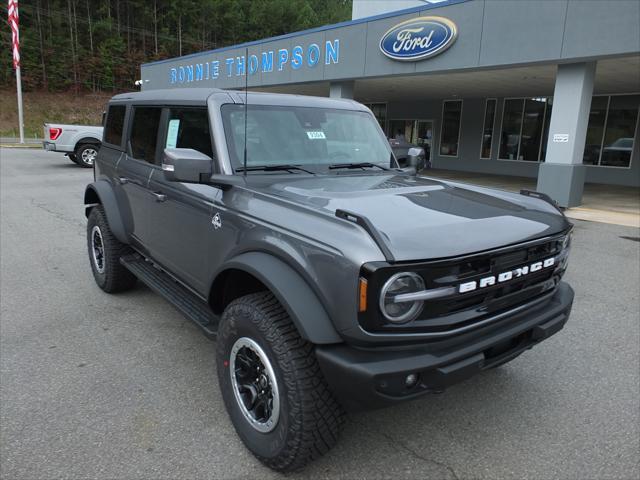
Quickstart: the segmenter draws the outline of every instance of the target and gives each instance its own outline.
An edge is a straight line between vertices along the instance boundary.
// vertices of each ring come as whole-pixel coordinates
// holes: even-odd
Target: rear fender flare
[[[129,243],[121,216],[119,210],[115,194],[110,183],[105,180],[99,180],[90,184],[86,187],[84,196],[85,214],[88,217],[92,208],[98,205],[102,205],[106,215],[109,227],[116,238],[121,242],[127,244]]]
[[[252,275],[265,285],[275,296],[287,312],[303,338],[314,344],[334,344],[343,342],[319,298],[301,275],[297,273],[294,269],[275,256],[262,252],[248,252],[235,257],[224,265],[215,277],[230,269],[242,270]]]

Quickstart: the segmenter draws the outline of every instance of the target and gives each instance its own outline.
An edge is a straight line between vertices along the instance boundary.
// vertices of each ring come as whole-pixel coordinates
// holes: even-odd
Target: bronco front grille
[[[385,332],[422,333],[454,331],[481,322],[489,317],[526,303],[544,295],[555,287],[563,274],[566,264],[566,253],[562,249],[563,235],[536,242],[460,258],[400,265],[364,273],[369,282],[369,305],[376,305],[378,300],[374,297],[389,276],[400,271],[414,271],[422,276],[427,290],[456,286],[468,282],[478,281],[496,273],[514,269],[550,258],[558,258],[553,267],[535,271],[503,283],[499,283],[464,293],[455,292],[448,296],[426,301],[419,317],[410,323],[398,325],[389,323],[376,309],[359,314],[359,322],[364,329],[371,332]]]

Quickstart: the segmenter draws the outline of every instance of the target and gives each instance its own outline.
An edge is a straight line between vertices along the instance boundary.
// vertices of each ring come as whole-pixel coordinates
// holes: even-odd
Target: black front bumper
[[[489,325],[451,339],[408,347],[366,349],[353,347],[345,344],[317,346],[316,353],[322,370],[331,388],[347,410],[357,410],[383,407],[428,393],[440,392],[449,386],[468,378],[481,371],[506,363],[563,328],[571,311],[574,295],[573,288],[561,281],[550,298],[528,309]],[[407,388],[405,381],[408,374],[416,374],[419,378],[415,385]]]

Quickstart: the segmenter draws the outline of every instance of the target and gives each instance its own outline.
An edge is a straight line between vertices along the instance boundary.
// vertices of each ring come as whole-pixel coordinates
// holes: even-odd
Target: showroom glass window
[[[503,118],[500,142],[499,159],[505,160],[544,161],[545,150],[542,145],[548,136],[548,128],[551,110],[550,105],[550,99],[546,97],[537,97],[533,98],[524,98],[506,99],[503,110]]]
[[[607,112],[610,97],[606,96],[597,96],[592,98],[585,143],[585,148],[583,156],[583,163],[590,165],[598,165],[599,164]]]
[[[145,161],[152,164],[156,163],[156,157],[158,133],[162,109],[159,107],[133,107],[133,118],[130,141],[132,155],[134,159]]]
[[[411,119],[401,120],[396,119],[394,120],[389,120],[389,139],[393,139],[400,142],[404,141],[421,147],[425,149],[426,156],[429,160],[431,157],[432,145],[433,123],[431,120],[415,120]]]
[[[553,104],[553,97],[548,97],[547,99],[543,131],[543,135],[540,150],[540,161],[544,163],[546,156],[547,145],[549,133],[550,122],[552,114]]]
[[[615,95],[613,96],[594,96],[591,105],[583,158],[583,163],[589,165],[609,166],[626,168],[630,166],[635,134],[638,120],[640,101],[640,95]]]
[[[120,146],[122,142],[122,137],[126,110],[126,106],[122,105],[110,105],[108,111],[105,129],[105,142],[113,145]]]
[[[497,99],[486,99],[485,111],[481,152],[481,159],[491,159],[494,124],[497,104]]]
[[[499,158],[513,160],[517,159],[518,152],[520,141],[520,137],[524,99],[505,99],[503,110],[502,128],[500,142]]]
[[[389,121],[389,129],[388,138],[411,143],[415,143],[415,138],[416,120],[399,120],[395,119]]]
[[[443,102],[442,127],[440,145],[440,155],[456,157],[458,156],[460,129],[462,106],[462,100],[448,100]]]

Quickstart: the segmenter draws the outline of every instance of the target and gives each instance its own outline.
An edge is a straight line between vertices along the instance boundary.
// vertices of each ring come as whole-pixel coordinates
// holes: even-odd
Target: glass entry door
[[[391,120],[389,123],[389,137],[401,142],[406,142],[424,148],[427,160],[431,160],[432,143],[433,135],[433,122],[430,120]]]
[[[427,160],[431,160],[432,145],[433,131],[433,122],[429,120],[416,120],[416,137],[414,142],[411,142],[423,148],[424,148]]]

